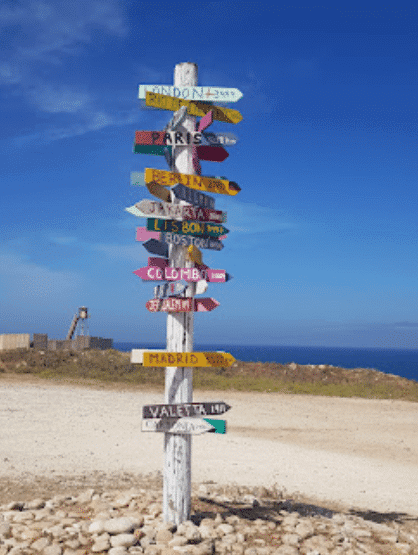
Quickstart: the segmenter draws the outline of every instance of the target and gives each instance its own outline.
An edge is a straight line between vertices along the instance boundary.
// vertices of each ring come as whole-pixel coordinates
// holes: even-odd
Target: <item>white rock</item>
[[[110,519],[104,522],[104,530],[110,534],[120,534],[130,532],[134,529],[134,524],[130,518],[123,517],[118,518]]]
[[[103,520],[94,520],[90,525],[88,529],[88,532],[92,534],[97,533],[95,534],[100,534],[104,532],[105,530],[105,521]]]
[[[128,552],[126,548],[124,547],[112,547],[108,552],[109,555],[126,555]]]
[[[226,523],[218,525],[216,529],[218,533],[222,536],[229,534],[231,534],[234,532],[234,528],[232,525]]]
[[[137,537],[133,534],[123,533],[125,534],[121,534],[115,535],[110,538],[110,542],[113,548],[114,547],[130,547],[134,545],[137,541]]]
[[[31,544],[31,549],[35,549],[37,551],[43,551],[46,547],[50,545],[51,543],[49,539],[45,537],[42,537]]]
[[[57,544],[52,544],[54,545],[47,546],[43,551],[43,555],[62,555],[62,548],[61,546]]]

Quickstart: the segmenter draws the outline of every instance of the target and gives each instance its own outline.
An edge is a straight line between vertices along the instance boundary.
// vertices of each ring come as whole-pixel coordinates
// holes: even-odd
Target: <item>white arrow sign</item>
[[[239,100],[243,97],[243,93],[239,90],[235,88],[228,88],[201,86],[178,87],[170,85],[139,85],[138,98],[141,99],[146,99],[146,91],[171,96],[177,98],[206,102],[235,102]]]
[[[142,431],[149,432],[160,432],[193,435],[201,434],[216,429],[205,420],[191,417],[185,417],[183,418],[174,418],[142,419]]]

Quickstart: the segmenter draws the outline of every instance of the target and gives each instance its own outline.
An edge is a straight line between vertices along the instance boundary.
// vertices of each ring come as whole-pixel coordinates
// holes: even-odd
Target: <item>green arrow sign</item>
[[[212,419],[204,418],[205,421],[214,427],[214,429],[213,430],[209,430],[209,434],[210,433],[226,434],[226,421],[224,420]]]

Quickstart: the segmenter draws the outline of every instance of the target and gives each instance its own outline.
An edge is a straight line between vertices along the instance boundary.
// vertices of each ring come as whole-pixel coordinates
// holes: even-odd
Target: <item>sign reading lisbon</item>
[[[147,221],[147,230],[155,232],[161,231],[194,236],[208,236],[217,238],[218,237],[229,233],[229,230],[222,225],[213,223],[194,221],[181,221],[164,219],[148,218]]]

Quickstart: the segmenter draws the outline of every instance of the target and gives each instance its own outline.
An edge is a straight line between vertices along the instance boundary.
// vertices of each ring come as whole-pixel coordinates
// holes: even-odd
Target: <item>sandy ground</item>
[[[227,435],[205,434],[193,437],[192,458],[192,481],[198,483],[211,480],[216,483],[284,488],[288,495],[298,492],[322,504],[331,503],[340,508],[387,513],[395,512],[418,516],[418,404],[400,401],[329,398],[314,396],[194,391],[194,401],[223,400],[233,408],[221,417],[227,420]],[[58,384],[24,375],[18,379],[3,374],[0,379],[0,478],[12,480],[20,476],[49,477],[56,475],[70,476],[98,472],[113,476],[124,472],[142,475],[163,470],[163,434],[141,432],[142,405],[163,402],[163,393],[119,386],[93,387]]]

